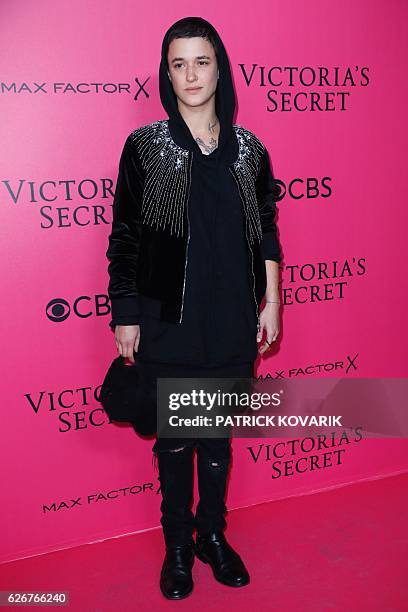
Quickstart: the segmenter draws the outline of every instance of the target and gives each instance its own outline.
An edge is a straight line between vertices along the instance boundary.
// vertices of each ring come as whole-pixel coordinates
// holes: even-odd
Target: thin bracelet
[[[280,301],[276,301],[266,300],[266,303],[276,303],[280,304],[281,303]]]

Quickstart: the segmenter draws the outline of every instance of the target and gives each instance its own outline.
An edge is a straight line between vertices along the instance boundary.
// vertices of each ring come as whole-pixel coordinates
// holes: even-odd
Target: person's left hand
[[[259,347],[258,352],[262,355],[269,349],[273,341],[275,341],[280,332],[279,319],[279,304],[275,303],[266,303],[266,304],[259,317],[259,329],[257,335],[257,343],[261,342],[264,332],[266,333],[266,341]]]

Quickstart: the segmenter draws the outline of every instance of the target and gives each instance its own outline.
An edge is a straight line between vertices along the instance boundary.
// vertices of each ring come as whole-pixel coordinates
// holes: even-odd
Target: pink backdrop
[[[175,11],[168,2],[149,3],[79,0],[18,3],[4,0],[1,4],[1,178],[2,335],[6,374],[2,377],[3,418],[2,435],[3,462],[1,562],[153,527],[159,526],[158,480],[151,463],[151,442],[139,439],[130,427],[110,424],[93,396],[117,350],[108,323],[106,249],[119,156],[126,136],[136,127],[164,117],[157,90],[161,40],[167,27],[178,18],[196,13],[191,3],[180,0]],[[268,147],[275,175],[285,185],[285,196],[279,203],[280,240],[283,246],[282,279],[285,302],[280,340],[276,352],[258,366],[258,374],[282,372],[287,378],[295,370],[326,363],[327,370],[298,376],[407,377],[407,338],[405,320],[407,289],[402,257],[406,254],[407,209],[405,203],[406,100],[408,92],[405,76],[407,4],[403,0],[325,1],[254,0],[249,12],[246,5],[209,0],[202,15],[217,27],[229,53],[239,101],[237,122],[256,132]],[[258,440],[234,440],[234,466],[229,487],[228,508],[233,508],[407,470],[407,440],[363,440],[348,444],[340,465],[273,479],[270,462],[254,462],[247,447],[257,448]],[[319,264],[327,264],[327,277],[318,274]],[[344,366],[331,371],[336,361]]]

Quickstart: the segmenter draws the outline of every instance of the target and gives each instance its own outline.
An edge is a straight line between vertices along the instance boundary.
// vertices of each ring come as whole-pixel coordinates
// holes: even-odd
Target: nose
[[[194,66],[187,66],[186,76],[186,80],[189,82],[194,82],[196,79],[197,81],[197,76],[195,72]]]

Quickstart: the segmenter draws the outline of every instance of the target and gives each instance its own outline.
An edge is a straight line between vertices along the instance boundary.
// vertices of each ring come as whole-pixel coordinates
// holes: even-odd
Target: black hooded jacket
[[[113,208],[114,216],[108,251],[110,280],[109,291],[112,307],[111,328],[118,324],[141,324],[139,354],[148,361],[210,365],[247,362],[255,359],[257,354],[256,331],[258,307],[266,288],[265,259],[281,260],[274,219],[277,188],[270,169],[268,151],[254,134],[233,123],[236,101],[229,61],[222,41],[212,25],[206,22],[216,40],[219,77],[215,100],[216,114],[221,125],[217,148],[209,155],[203,154],[178,110],[177,99],[167,73],[168,31],[163,40],[159,76],[160,98],[169,118],[138,129],[128,137],[122,154]],[[174,163],[172,171],[156,169],[161,156],[163,167]],[[152,141],[161,146],[160,153],[152,154]],[[134,212],[141,208],[145,210],[138,219]],[[183,199],[185,203],[183,210],[176,207]],[[175,194],[171,209],[169,193]],[[173,191],[166,190],[166,183],[173,186]],[[150,170],[151,182],[145,179]],[[173,220],[165,225],[164,218]],[[156,191],[162,183],[162,191]]]

